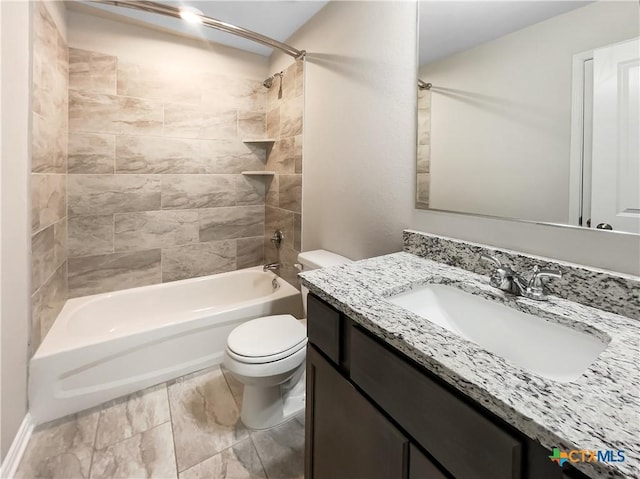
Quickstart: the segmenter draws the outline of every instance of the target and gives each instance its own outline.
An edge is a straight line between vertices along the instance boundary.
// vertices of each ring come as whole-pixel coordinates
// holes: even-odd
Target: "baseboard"
[[[5,479],[12,479],[14,476],[19,465],[35,426],[29,413],[27,413],[24,418],[20,427],[9,449],[5,458],[0,467],[0,478]]]

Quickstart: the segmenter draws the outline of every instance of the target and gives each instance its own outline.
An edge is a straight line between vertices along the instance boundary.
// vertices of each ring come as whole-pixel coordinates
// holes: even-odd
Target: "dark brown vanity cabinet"
[[[561,469],[548,459],[548,451],[445,384],[438,378],[365,331],[335,309],[315,296],[308,296],[307,406],[306,411],[306,479],[551,479],[584,478],[581,474],[567,468]]]

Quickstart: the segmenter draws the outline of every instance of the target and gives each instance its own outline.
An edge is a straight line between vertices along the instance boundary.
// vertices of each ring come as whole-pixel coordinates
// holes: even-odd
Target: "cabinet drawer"
[[[351,379],[377,403],[451,474],[458,479],[520,479],[522,446],[520,442],[480,413],[430,378],[426,374],[355,327],[351,335]]]
[[[341,317],[340,312],[336,310],[313,295],[309,294],[307,301],[307,334],[310,342],[316,346],[329,358],[338,365],[340,358],[340,335]]]
[[[436,466],[434,465],[432,461],[423,454],[413,445],[410,445],[409,460],[409,479],[448,479],[446,475]]]

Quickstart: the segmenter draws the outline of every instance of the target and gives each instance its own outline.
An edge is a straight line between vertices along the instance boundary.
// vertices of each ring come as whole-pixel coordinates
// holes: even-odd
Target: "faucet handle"
[[[546,299],[546,293],[542,279],[543,278],[556,278],[558,279],[562,278],[562,273],[560,270],[542,269],[535,265],[532,274],[528,282],[525,296],[531,299],[542,300]]]

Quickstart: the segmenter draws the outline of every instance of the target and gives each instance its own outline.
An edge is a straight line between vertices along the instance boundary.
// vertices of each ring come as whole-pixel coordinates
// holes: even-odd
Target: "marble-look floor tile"
[[[120,441],[131,437],[137,434],[169,421],[170,417],[166,384],[163,383],[114,401],[104,406],[101,412],[96,435],[95,449],[103,449]]]
[[[98,420],[99,410],[93,410],[57,420],[38,427],[34,432],[30,440],[14,479],[59,478],[87,479],[89,475],[94,438]]]
[[[220,369],[216,368],[212,370],[193,374],[169,385],[169,398],[172,416],[176,454],[179,471],[184,471],[247,437],[248,432],[239,420],[239,414],[228,386]]]
[[[130,479],[134,478],[163,479],[177,478],[177,474],[170,421],[160,425],[110,446],[105,449],[95,451],[91,468],[91,479]]]
[[[294,418],[277,427],[264,431],[252,432],[251,435],[265,470],[269,479],[302,479],[304,475],[304,448],[305,440],[304,427]]]
[[[235,241],[224,240],[166,248],[162,250],[162,282],[172,281],[232,271],[236,269],[236,248]]]
[[[260,459],[250,438],[247,438],[210,458],[180,473],[179,479],[266,479]]]
[[[241,410],[242,406],[242,400],[244,388],[242,383],[237,379],[221,364],[221,369],[223,373],[238,409]]]

